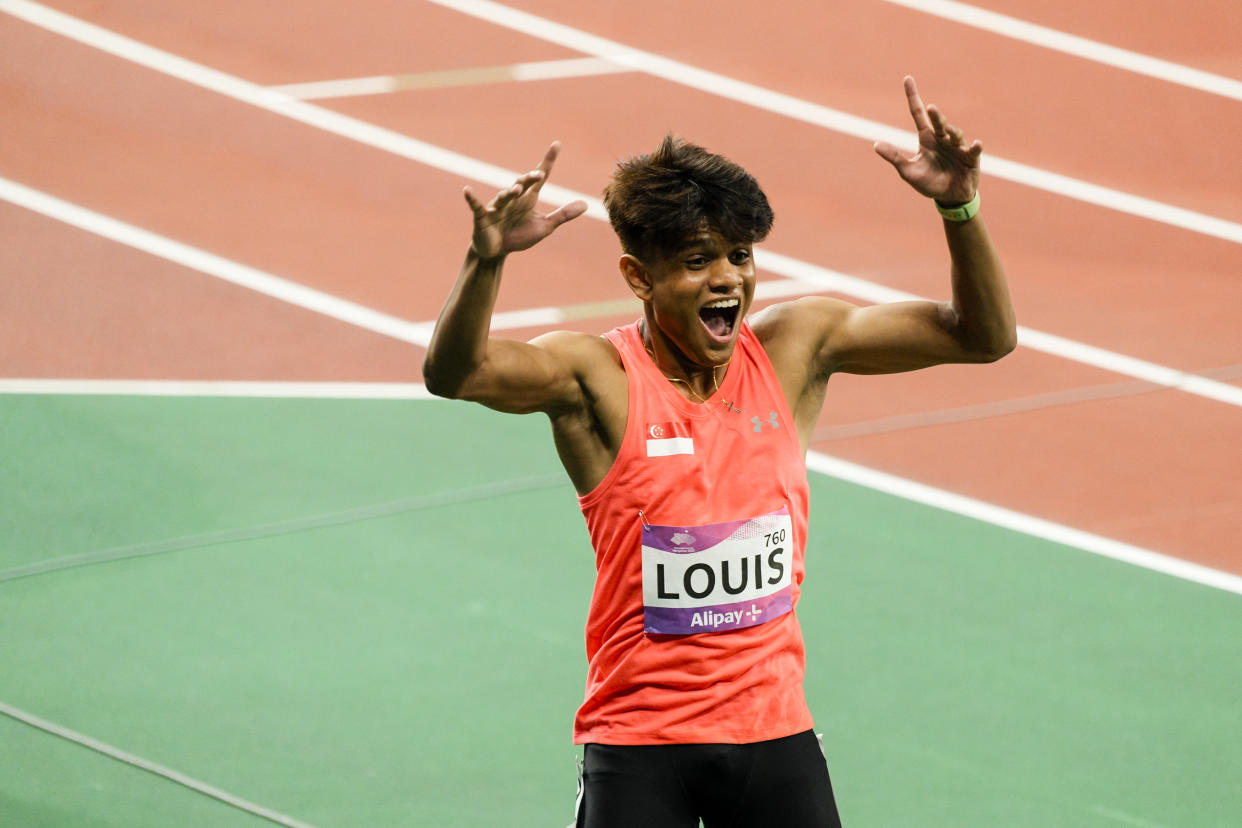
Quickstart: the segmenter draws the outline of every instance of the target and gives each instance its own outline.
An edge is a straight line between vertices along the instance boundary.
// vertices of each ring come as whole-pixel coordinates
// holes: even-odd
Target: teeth
[[[713,309],[735,307],[739,305],[739,300],[735,299],[725,299],[710,303],[709,303],[703,307]]]

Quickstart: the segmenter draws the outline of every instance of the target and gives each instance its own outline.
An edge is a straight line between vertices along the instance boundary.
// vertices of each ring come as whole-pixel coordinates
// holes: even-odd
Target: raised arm
[[[564,335],[550,335],[527,343],[489,338],[489,329],[505,259],[510,253],[528,249],[552,233],[558,226],[586,212],[586,203],[577,200],[545,215],[537,210],[539,194],[559,152],[559,144],[553,143],[536,169],[518,178],[513,187],[500,191],[487,205],[479,201],[468,186],[463,194],[473,214],[473,238],[455,286],[443,308],[422,366],[426,386],[435,395],[476,401],[500,410],[522,413],[550,409],[569,402],[576,390]]]
[[[798,313],[818,316],[816,328],[825,332],[817,353],[824,372],[880,373],[910,370],[948,362],[990,362],[1004,356],[1016,346],[1016,324],[1003,269],[981,216],[977,214],[982,142],[966,143],[962,130],[948,123],[938,108],[924,105],[913,78],[906,77],[904,83],[909,109],[918,133],[918,151],[908,156],[889,143],[879,142],[874,148],[914,190],[964,220],[942,219],[951,262],[952,298],[947,302],[906,302],[859,307],[831,300],[807,303]]]

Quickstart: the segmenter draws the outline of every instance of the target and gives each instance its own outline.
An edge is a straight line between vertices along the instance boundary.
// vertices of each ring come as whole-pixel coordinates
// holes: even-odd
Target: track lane
[[[875,434],[811,442],[816,451],[973,498],[1235,574],[1242,574],[1242,560],[1234,542],[1242,526],[1242,507],[1234,494],[1242,428],[1233,409],[1197,399],[1182,407],[1175,392],[1154,388],[1136,390],[1133,383],[1117,383],[1114,375],[1029,351],[1021,351],[991,366],[942,366],[924,371],[885,376],[838,375],[831,380],[818,429],[872,422],[903,414],[922,414],[1060,390],[1124,388],[1125,396],[1092,398],[945,424],[916,425]],[[634,315],[615,315],[596,320],[600,331],[633,321]],[[552,328],[542,327],[507,331],[515,339],[527,339]]]
[[[1168,309],[1169,313],[1161,313],[1155,314],[1155,318],[1142,319],[1138,331],[1132,331],[1136,335],[1132,337],[1135,341],[1146,343],[1152,342],[1149,331],[1156,329],[1162,324],[1167,322],[1168,315],[1183,310],[1180,308],[1170,307],[1167,298],[1161,297],[1161,301]],[[878,217],[873,217],[872,221],[873,227],[878,228],[879,238],[875,239],[873,243],[868,245],[868,249],[883,249],[887,252],[885,244],[892,236],[892,222],[885,219],[891,214],[887,210]],[[894,194],[901,194],[907,196],[903,201],[905,210],[914,210],[917,199],[910,199],[900,186],[892,187],[892,175],[885,169],[883,164],[875,163],[875,159],[871,159],[873,162],[869,168],[874,176],[879,176],[882,172],[886,177],[885,181],[890,185],[885,191]],[[929,285],[930,289],[926,289],[920,286],[914,286],[912,292],[927,295],[934,295],[939,289],[943,279],[943,264],[938,262],[935,268],[934,285]],[[1055,286],[1053,293],[1056,301],[1062,302],[1069,301],[1077,306],[1084,306],[1083,303],[1073,303],[1071,295],[1066,292],[1062,283]],[[1150,353],[1140,353],[1139,356],[1143,356],[1154,361],[1164,358],[1170,349],[1163,338],[1159,343],[1159,356],[1155,356],[1155,350]],[[797,238],[816,238],[822,234],[822,226],[807,227],[806,232],[798,234]],[[1134,295],[1133,286],[1133,280],[1129,278],[1130,274],[1126,274],[1125,292],[1118,291],[1117,296],[1122,297]],[[1193,370],[1217,366],[1198,360],[1184,366],[1178,364],[1174,367],[1186,367]],[[1189,261],[1183,256],[1178,256],[1180,267],[1189,272],[1194,272],[1195,262]],[[1221,296],[1215,295],[1210,306],[1206,305],[1200,306],[1207,308],[1207,312],[1210,316],[1213,311],[1220,307]],[[1181,251],[1173,249],[1170,244],[1160,244],[1156,247],[1167,256],[1174,255]],[[1156,253],[1145,250],[1140,251],[1144,255],[1143,262],[1152,262]],[[933,223],[930,227],[926,221],[918,221],[918,226],[931,230],[932,235],[937,234]],[[1092,232],[1092,238],[1111,238],[1113,234],[1106,232],[1102,233]],[[1098,319],[1094,318],[1089,320],[1089,325],[1093,332],[1098,331]],[[546,134],[530,141],[532,145],[541,145],[546,138]],[[855,185],[847,188],[848,192],[857,192],[866,187],[859,185]],[[1195,319],[1199,334],[1203,332],[1203,319]],[[1082,280],[1070,277],[1069,281],[1070,287],[1080,284]],[[939,244],[935,242],[935,247],[923,244],[921,249],[925,250],[938,248]],[[799,181],[804,182],[807,177],[804,170],[798,170],[803,174],[799,176]],[[1144,304],[1144,308],[1140,309],[1150,314],[1150,302]],[[1104,343],[1116,350],[1125,350],[1112,343]],[[1192,338],[1191,343],[1198,344],[1204,341],[1200,338]],[[541,86],[538,84],[524,84],[523,88]],[[1044,245],[1041,237],[1038,242],[1042,253]],[[1098,290],[1103,286],[1093,283],[1092,288]],[[901,266],[912,272],[914,270],[906,264]],[[1025,301],[1024,306],[1035,306],[1030,301]],[[858,238],[858,233],[849,234],[850,238]],[[816,194],[822,201],[823,193],[817,191]],[[455,264],[445,265],[455,271]],[[518,98],[517,92],[508,97]],[[507,145],[517,143],[509,139]],[[364,268],[362,272],[367,273],[373,272]],[[545,129],[541,128],[538,131],[547,133]],[[643,79],[638,80],[650,83],[651,81]],[[1214,338],[1213,341],[1220,342],[1219,338]],[[877,177],[869,180],[880,181]],[[835,140],[844,140],[837,136]],[[1077,332],[1070,332],[1071,337]],[[1147,238],[1150,236],[1146,235],[1140,238]],[[525,97],[523,101],[530,102]],[[865,154],[870,159],[870,153]],[[838,180],[843,176],[837,175]],[[1140,222],[1141,226],[1147,222]],[[479,90],[480,93],[488,90]],[[1181,314],[1182,316],[1186,316],[1185,312]],[[1087,338],[1080,335],[1079,338]],[[818,131],[815,136],[819,137]],[[488,135],[489,141],[492,136]],[[1038,237],[1039,234],[1032,234]],[[831,175],[831,171],[826,174]],[[1242,255],[1241,250],[1238,255]],[[727,102],[723,105],[728,106]],[[1054,332],[1062,332],[1054,330]]]
[[[6,260],[0,298],[0,377],[59,378],[350,381],[413,381],[418,375],[419,356],[405,343],[262,296],[0,201],[0,248],[18,253]]]
[[[935,272],[933,277],[933,267],[930,263],[930,259],[928,259],[928,263],[925,263],[925,268],[927,268],[927,279],[935,279],[936,284],[943,283],[944,276],[943,275],[943,264],[936,263],[934,269]],[[549,284],[542,280],[546,289],[549,289],[549,294],[559,298],[563,299],[564,295],[563,289],[557,284]],[[917,222],[919,227],[924,227],[925,219],[921,211],[918,217],[914,217],[912,212],[912,218],[909,219],[913,226]],[[936,234],[934,229],[935,225],[935,222],[931,222],[931,228],[927,231],[920,230],[914,232],[927,232],[929,236],[934,237]],[[883,163],[878,163],[878,159],[873,159],[869,158],[869,152],[868,155],[868,160],[874,160],[878,164],[878,168],[885,174],[890,175],[887,169],[883,167]],[[452,273],[456,268],[456,260],[450,269],[446,274],[446,279],[451,282]],[[593,243],[585,248],[595,254],[597,254],[599,247]],[[150,211],[150,215],[154,216],[156,213],[153,203],[143,208]],[[184,84],[174,84],[179,87],[181,96],[185,96],[185,89]],[[538,142],[541,147],[546,137],[545,133],[541,135],[538,135]],[[428,217],[427,227],[431,227],[436,226],[433,219],[434,218]],[[456,201],[457,182],[454,183],[456,184],[452,186],[453,194],[453,201]],[[580,263],[574,263],[575,271],[577,273],[581,273],[581,264]],[[99,192],[103,195],[104,186],[99,183]],[[341,149],[339,145],[329,149],[332,151],[337,151]],[[937,241],[931,250],[938,250],[939,246]],[[621,81],[622,78],[609,78],[609,81]],[[919,253],[916,251],[911,254],[915,258],[919,258]],[[910,242],[910,247],[914,248],[918,244],[912,241]],[[610,281],[616,278],[615,275],[610,273],[609,276]],[[894,191],[900,192],[900,188],[899,185],[894,187]],[[347,221],[343,221],[341,226],[350,226]],[[728,118],[724,128],[728,128],[728,126],[731,122]],[[271,132],[271,129],[266,128],[261,131],[264,132]],[[768,141],[770,144],[771,134],[775,134],[775,129],[774,132],[768,135]],[[401,161],[395,161],[395,164],[406,164]],[[750,164],[749,159],[739,159],[746,161],[744,162]],[[510,277],[509,286],[512,286],[513,281]],[[539,126],[543,128],[544,122],[540,122]],[[451,179],[451,176],[442,176],[446,179]],[[436,211],[431,211],[427,213],[429,216]],[[924,278],[923,274],[919,274],[918,278]],[[287,197],[289,194],[281,194],[282,197]],[[256,251],[262,252],[259,247],[256,247]],[[538,304],[534,303],[525,302],[521,304]],[[328,154],[328,150],[324,150],[324,154]],[[705,117],[704,120],[710,120],[710,118]],[[819,134],[816,138],[822,138]],[[846,184],[850,184],[847,178]],[[438,300],[436,300],[434,304],[438,304]],[[107,60],[112,60],[112,58],[107,58]],[[756,139],[747,139],[751,141]],[[605,227],[605,236],[607,235]],[[858,143],[854,142],[854,146]],[[461,256],[459,252],[457,256]],[[513,293],[511,289],[509,293]],[[892,216],[888,218],[891,220]],[[747,120],[753,120],[752,118]],[[534,132],[533,128],[531,132]],[[615,242],[613,242],[615,246]]]
[[[44,5],[265,85],[409,72],[466,69],[495,64],[579,57],[577,52],[513,36],[504,30],[484,25],[464,28],[461,15],[419,0],[343,4],[334,0],[298,0],[295,6],[228,0],[202,4],[148,0],[101,4],[93,0],[53,0]]]
[[[1169,718],[1169,711],[1165,710],[1164,713],[1158,716],[1148,711],[1159,709],[1159,704],[1154,707],[1149,704],[1141,705],[1141,710],[1139,710],[1139,705],[1134,705],[1134,696],[1129,695],[1129,690],[1133,689],[1133,686],[1141,686],[1141,682],[1128,686],[1119,686],[1119,688],[1109,688],[1115,691],[1107,696],[1107,705],[1103,705],[1098,708],[1107,714],[1109,710],[1113,711],[1117,710],[1117,698],[1128,700],[1129,708],[1130,713],[1123,716],[1125,727],[1118,726],[1118,733],[1124,735],[1121,731],[1128,732],[1137,732],[1143,730],[1144,723],[1149,716],[1154,716],[1162,720]],[[1097,652],[1112,653],[1110,659],[1115,660],[1124,658],[1133,659],[1133,663],[1136,665],[1156,663],[1165,663],[1158,660],[1162,658],[1166,659],[1169,652],[1181,652],[1181,650],[1161,650],[1161,646],[1169,646],[1163,639],[1147,638],[1140,638],[1140,641],[1144,641],[1148,645],[1141,653],[1136,650],[1133,651],[1124,649],[1120,650],[1114,647],[1105,647]],[[1122,797],[1118,797],[1109,801],[1110,802],[1118,801],[1128,803],[1125,807],[1126,812],[1117,817],[1118,811],[1105,811],[1101,808],[1097,808],[1093,814],[1097,818],[1102,810],[1106,818],[1113,819],[1125,818],[1134,819],[1130,814],[1137,813],[1144,817],[1155,818],[1161,813],[1159,807],[1151,807],[1145,802],[1139,806],[1135,806],[1133,797],[1128,799]],[[1003,669],[999,674],[993,670],[985,670],[979,669],[976,674],[983,675],[1001,675],[1001,678],[996,680],[997,681],[986,686],[987,691],[995,691],[995,698],[1002,700],[1002,703],[1007,704],[1004,700],[1012,698],[1009,692],[1016,685],[1010,686],[1012,678],[1010,673],[1005,673]],[[1193,754],[1197,756],[1202,755],[1201,747],[1212,745],[1211,725],[1203,725],[1201,729],[1208,732],[1208,736],[1201,736],[1199,730],[1194,730],[1194,734],[1178,743],[1188,751],[1186,755]],[[1060,653],[1049,650],[1053,656],[1052,661],[1045,658],[1048,653],[1043,653],[1040,649],[1041,644],[1046,644],[1046,637],[1050,642],[1055,636],[1044,636],[1040,634],[1040,636],[1032,636],[1032,642],[1036,644],[1036,649],[1026,648],[1032,652],[1027,652],[1028,656],[1034,651],[1037,658],[1033,658],[1032,663],[1041,662],[1045,668],[1049,663],[1056,664],[1061,664],[1061,667],[1066,667],[1066,663],[1062,663],[1062,659],[1057,658]],[[1229,788],[1219,786],[1224,784],[1219,780],[1223,780],[1223,776],[1218,775],[1214,776],[1205,777],[1209,780],[1205,783],[1200,782],[1196,789],[1200,791],[1203,795],[1200,799],[1206,799],[1206,801],[1215,801],[1214,797],[1220,796],[1220,792]],[[1033,716],[1030,722],[1024,722],[1028,725],[1035,721],[1035,725],[1028,727],[1027,731],[1037,735],[1033,739],[1037,740],[1031,744],[1035,746],[1035,750],[1031,751],[1021,752],[1022,756],[1039,756],[1041,749],[1046,749],[1048,742],[1051,737],[1046,734],[1037,726],[1038,722],[1038,716]],[[1041,633],[1051,632],[1064,626],[1068,618],[1067,614],[1060,614],[1052,613],[1047,617],[1054,620],[1050,622],[1044,622],[1048,625],[1044,628],[1038,628],[1038,624],[1036,624],[1036,632]],[[1081,621],[1085,628],[1088,623],[1095,623],[1089,619],[1098,618],[1099,606],[1089,606],[1089,614],[1085,609],[1080,619],[1075,613],[1073,617],[1073,621]],[[1049,602],[1053,606],[1057,606],[1056,603],[1058,599],[1055,595],[1046,603],[1042,600],[1043,596],[1033,596],[1032,607],[1035,607],[1035,614],[1040,613],[1047,608]],[[942,698],[946,701],[955,699],[960,701],[960,688],[951,688],[946,684],[945,693]],[[1063,701],[1057,701],[1056,686],[1049,684],[1050,693],[1043,694],[1043,698],[1048,699],[1053,699],[1054,702],[1049,709],[1057,708],[1058,703],[1064,706]],[[890,753],[883,757],[891,761],[893,750],[899,752],[903,750],[908,752],[910,750],[907,742],[903,742],[894,749],[894,745],[888,745],[886,748]],[[1056,369],[1057,365],[1061,365],[1061,362],[1054,360],[1048,360],[1049,364],[1046,379],[1049,380],[1056,379],[1057,372]],[[936,704],[940,704],[940,699],[932,699],[928,705],[928,721],[935,720],[936,716],[940,711],[934,709]],[[993,649],[997,652],[1011,652],[1012,647],[1006,649],[1005,647],[993,648],[990,645],[998,643],[1003,644],[1006,642],[1000,642],[998,638],[996,643],[989,640],[985,642],[990,647],[977,647],[976,650]],[[971,638],[970,629],[966,629],[966,636],[964,637],[959,634],[962,631],[952,631],[959,636],[955,639],[959,644],[964,641],[975,641]],[[401,791],[397,791],[394,787],[394,797],[391,797],[391,802],[399,803],[407,801],[407,797],[403,796]],[[305,550],[298,550],[297,562],[299,567],[303,570],[306,562],[302,553]],[[964,437],[956,436],[952,438],[950,442],[961,443],[970,443],[969,434]],[[1084,485],[1084,493],[1088,489],[1094,491],[1099,484],[1098,480],[1090,480],[1087,485]],[[1081,683],[1082,675],[1078,674],[1071,675],[1071,673],[1067,673],[1061,678],[1066,678]],[[1099,745],[1104,744],[1104,740],[1088,740],[1091,744],[1087,746],[1094,750],[1099,749]],[[1088,782],[1081,780],[1075,781],[1071,780],[1071,782],[1083,786],[1083,797],[1087,796]],[[1108,715],[1093,715],[1090,721],[1098,722],[1101,721],[1109,721]],[[1047,590],[1049,594],[1058,592],[1057,587],[1054,583],[1048,583]],[[350,226],[348,222],[344,222],[337,228],[338,232],[346,232]],[[1117,620],[1117,613],[1114,612],[1111,617],[1113,618],[1113,623],[1105,624],[1102,628],[1114,627]],[[1228,699],[1228,694],[1222,690],[1220,694],[1216,694],[1215,699]],[[872,377],[868,377],[868,387],[871,387],[874,383],[880,381]],[[933,664],[928,664],[928,675],[932,675],[935,671]],[[509,293],[515,293],[512,289],[514,285],[513,279],[509,279],[508,288],[510,288]],[[1112,603],[1109,603],[1105,595],[1105,612],[1107,612],[1108,608],[1113,607]],[[555,286],[547,286],[543,289],[548,289],[550,293],[556,294]],[[929,593],[928,597],[931,601],[942,596]],[[1133,671],[1137,678],[1142,671],[1136,666]],[[401,648],[401,652],[411,652],[405,641],[405,646]],[[865,392],[859,386],[859,395],[850,394],[851,397],[861,396]],[[236,607],[232,607],[230,613],[230,617],[236,616]],[[1024,366],[1030,371],[1039,372],[1031,366]],[[881,655],[887,654],[891,655],[895,650],[891,652],[884,650]],[[986,628],[980,627],[984,632],[980,633],[986,638]],[[1011,807],[1012,802],[1006,802],[1003,807]],[[1228,706],[1222,703],[1222,710],[1228,710]],[[1007,361],[1005,363],[995,367],[998,371],[1001,366],[1007,365]],[[1213,526],[1208,522],[1207,529],[1211,531]],[[962,617],[973,618],[969,612]],[[1051,649],[1056,650],[1057,645],[1054,641]],[[1153,700],[1155,695],[1160,695],[1157,693],[1151,693],[1149,694]],[[1011,665],[1002,664],[1001,668],[1009,668]],[[1153,628],[1161,626],[1160,624],[1153,622]],[[968,786],[963,785],[963,791],[969,791]],[[882,772],[883,768],[879,768],[879,762],[877,762],[877,770]],[[1154,778],[1159,775],[1150,772],[1150,776]],[[1082,381],[1088,381],[1090,377],[1082,377]],[[1007,758],[1007,754],[998,754],[1002,758]],[[1090,790],[1089,793],[1093,795],[1099,791]],[[1078,812],[1077,816],[1082,817],[1085,812]],[[1026,652],[1019,647],[1015,652]],[[949,756],[948,761],[954,761],[954,756]],[[1223,646],[1219,649],[1223,652],[1228,648]],[[835,391],[842,391],[841,387],[837,386]],[[1122,578],[1122,582],[1127,584],[1130,582]],[[944,761],[944,757],[936,757],[940,761]],[[877,405],[883,401],[876,398]],[[235,585],[231,579],[230,584],[230,588]],[[874,740],[870,740],[868,744],[874,745]],[[365,770],[363,763],[359,763],[359,766]],[[864,593],[864,597],[869,601],[869,596]],[[1093,642],[1089,642],[1092,646],[1099,647]],[[1215,629],[1221,629],[1226,627],[1216,626]],[[338,761],[340,757],[335,757],[333,761]],[[1112,766],[1117,766],[1117,762],[1112,762]],[[1106,423],[1108,420],[1108,416],[1103,418]],[[1170,765],[1172,772],[1177,770]],[[965,597],[961,597],[961,601],[966,601]],[[1118,740],[1124,744],[1124,738]],[[892,762],[883,762],[890,766]],[[1035,797],[1036,804],[1041,803]],[[866,665],[866,659],[863,659],[863,664]],[[837,384],[837,380],[833,380],[833,384]],[[1186,730],[1181,730],[1182,734],[1185,734]],[[1088,799],[1085,798],[1082,800],[1087,803]],[[1001,808],[1001,804],[997,804],[997,808]],[[929,378],[934,375],[929,372]],[[959,593],[953,592],[954,597]],[[443,225],[439,228],[443,232]],[[883,775],[881,772],[876,778]],[[1036,808],[1035,804],[1029,807]],[[908,605],[918,607],[917,603],[914,605]],[[922,215],[918,218],[922,221]],[[1038,592],[1038,590],[1032,590],[1032,592]],[[1053,670],[1054,674],[1059,670]],[[1176,683],[1170,681],[1170,685]],[[970,710],[976,710],[971,706]],[[1017,730],[1023,730],[1019,726]],[[323,796],[329,796],[326,792]],[[1022,804],[1026,804],[1025,798]],[[532,267],[533,271],[538,268]],[[834,390],[830,388],[830,393]],[[927,440],[927,435],[923,437]],[[965,596],[965,592],[960,594]],[[944,595],[949,595],[949,593],[944,593]],[[1018,724],[1023,724],[1023,722],[1018,722]],[[960,766],[956,770],[960,771]],[[970,770],[975,770],[975,768],[970,768]],[[934,797],[930,797],[936,802]],[[1031,820],[1035,823],[1035,818]],[[1017,359],[1017,355],[1016,357],[1010,359]],[[974,643],[980,643],[978,640]],[[1128,674],[1128,671],[1122,675]],[[1087,741],[1082,743],[1086,745]],[[972,780],[973,783],[978,780]],[[1212,540],[1208,537],[1208,541]],[[1149,654],[1151,658],[1147,658]],[[1009,797],[1010,801],[1013,797]],[[1171,395],[1174,396],[1181,396],[1179,395]],[[1021,578],[1021,575],[1016,576]],[[1082,642],[1077,643],[1082,645]],[[840,734],[837,739],[840,739]],[[847,735],[846,740],[849,740]],[[1155,798],[1155,793],[1152,797]],[[978,376],[985,376],[981,374]],[[1030,688],[1025,689],[1030,690]]]
[[[529,0],[509,5],[714,71],[904,128],[903,112],[893,110],[902,75],[913,71],[932,101],[943,101],[956,121],[987,138],[989,153],[1237,221],[1242,219],[1242,172],[1217,168],[1211,152],[1180,149],[1223,146],[1242,128],[1242,110],[1233,102],[1123,72],[884,3],[836,5],[829,12],[808,17],[799,6],[776,5],[742,34],[730,15],[700,15],[690,7],[667,8],[651,0],[628,5],[621,15],[608,4],[581,4],[558,0]],[[323,0],[309,4],[305,22],[274,11],[254,17],[244,4],[213,4],[173,16],[154,10],[152,0],[105,9],[87,0],[56,0],[48,5],[143,39],[147,34],[172,51],[263,83],[289,83],[580,56],[575,51],[531,38],[512,39],[512,32],[420,0],[390,6],[360,5],[350,21],[338,21],[339,11]],[[1178,125],[1176,147],[1157,129],[1135,129],[1136,119],[1160,118]],[[361,20],[382,19],[372,46]],[[959,55],[970,55],[974,72],[962,73]],[[295,46],[290,31],[303,36]]]
[[[1242,530],[1242,506],[1237,497],[1239,429],[1236,420],[1197,400],[1182,406],[1163,390],[1145,394],[1087,402],[957,424],[911,429],[817,444],[815,448],[837,456],[1071,526],[1242,575],[1236,539]]]
[[[1139,10],[1131,0],[1096,0],[1090,3],[1049,3],[1042,0],[986,0],[975,4],[993,11],[1156,57],[1242,80],[1242,51],[1239,47],[1239,37],[1242,33],[1242,8],[1232,0],[1203,0],[1194,4],[1193,14],[1181,0],[1145,0]]]
[[[924,200],[913,194],[864,143],[639,75],[549,82],[421,91],[322,102],[327,108],[401,131],[521,170],[545,140],[555,136],[566,146],[553,180],[583,193],[597,193],[616,159],[654,148],[667,127],[748,165],[764,185],[778,217],[767,247],[919,295],[941,298],[947,291],[947,269],[939,221]],[[1024,325],[1179,368],[1197,370],[1219,366],[1222,351],[1242,355],[1242,335],[1226,309],[1242,300],[1242,247],[1099,208],[1071,207],[1053,195],[985,176],[985,214],[1000,247]],[[507,125],[503,138],[487,131],[462,131],[456,107],[488,112]],[[610,268],[618,246],[611,240],[593,259]],[[635,109],[616,111],[613,100],[643,101],[641,114]],[[556,122],[549,122],[548,111],[564,113]],[[787,151],[771,152],[774,139]]]
[[[20,92],[6,116],[13,149],[0,161],[0,175],[178,240],[276,274],[292,274],[310,286],[414,320],[433,318],[459,267],[468,242],[469,216],[458,178],[196,88],[33,27],[18,23],[24,30],[8,52],[19,65],[12,82]],[[546,304],[593,301],[615,297],[614,284],[593,282],[581,266],[568,265],[543,290],[526,297],[510,292],[501,307],[523,308],[530,299]],[[611,238],[608,228],[583,221],[564,237],[584,258]],[[94,86],[130,90],[114,104],[79,91]],[[544,148],[542,135],[530,152],[537,158]]]
[[[669,10],[655,0],[627,4],[625,15],[617,15],[608,4],[580,4],[567,0],[521,0],[507,5],[688,64],[896,126],[906,125],[892,103],[904,74],[915,74],[928,102],[941,102],[956,123],[983,137],[991,154],[1233,220],[1242,219],[1242,171],[1220,169],[1211,149],[1225,145],[1242,127],[1242,109],[1236,102],[1135,75],[888,4],[836,4],[811,16],[798,4],[775,4],[743,29],[731,14],[703,15],[689,5]],[[1169,127],[1150,128],[1153,120]]]

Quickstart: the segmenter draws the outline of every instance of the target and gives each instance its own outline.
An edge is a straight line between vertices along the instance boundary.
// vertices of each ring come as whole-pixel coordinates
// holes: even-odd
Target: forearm
[[[471,246],[463,264],[456,283],[439,316],[423,365],[424,381],[431,392],[440,396],[454,397],[468,377],[483,364],[486,354],[492,315],[501,279],[504,256],[482,260]]]
[[[1011,351],[1016,346],[1016,321],[1002,264],[980,215],[964,222],[944,221],[944,228],[951,259],[953,334],[964,348],[984,360],[998,359]]]

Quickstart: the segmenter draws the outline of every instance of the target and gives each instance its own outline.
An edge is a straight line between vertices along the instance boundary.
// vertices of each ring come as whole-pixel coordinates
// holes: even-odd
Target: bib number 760
[[[677,634],[721,631],[766,623],[792,610],[792,522],[787,508],[749,519],[697,526],[642,526],[642,551],[644,626],[646,632]]]

